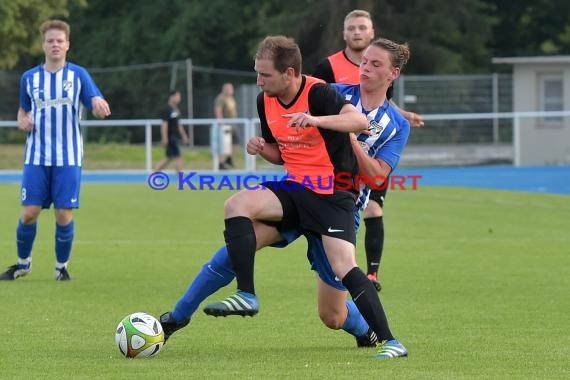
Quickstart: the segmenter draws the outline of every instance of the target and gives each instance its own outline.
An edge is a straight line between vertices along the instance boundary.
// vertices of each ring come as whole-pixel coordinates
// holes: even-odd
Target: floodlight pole
[[[186,77],[187,95],[187,99],[188,119],[193,119],[194,116],[193,111],[193,82],[192,84],[193,70],[192,62],[191,58],[186,58]],[[189,143],[190,147],[194,147],[194,126],[191,124],[188,128],[188,133]]]
[[[496,114],[499,112],[499,78],[498,73],[492,73],[492,112]],[[498,144],[500,139],[499,132],[499,120],[496,116],[493,119],[493,143]]]

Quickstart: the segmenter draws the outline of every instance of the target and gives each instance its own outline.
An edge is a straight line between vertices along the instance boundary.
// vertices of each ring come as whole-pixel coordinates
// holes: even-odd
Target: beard
[[[368,47],[370,43],[368,41],[368,44],[365,40],[355,41],[350,41],[350,39],[347,43],[348,47],[352,50],[356,52],[362,52]]]

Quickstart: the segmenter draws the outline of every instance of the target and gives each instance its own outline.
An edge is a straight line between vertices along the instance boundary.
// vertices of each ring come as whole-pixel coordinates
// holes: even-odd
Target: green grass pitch
[[[222,243],[223,203],[230,193],[226,191],[153,191],[145,185],[83,184],[80,209],[76,213],[76,237],[69,269],[74,281],[57,284],[53,279],[54,211],[45,209],[40,218],[31,276],[12,282],[0,283],[1,321],[0,372],[1,379],[251,379],[391,379],[557,379],[570,378],[570,269],[569,197],[474,189],[423,187],[416,191],[389,191],[385,210],[386,242],[381,271],[382,298],[393,332],[411,352],[407,359],[380,361],[373,358],[374,350],[356,349],[354,340],[344,332],[326,329],[317,317],[315,279],[305,259],[305,242],[301,239],[286,250],[266,249],[256,258],[256,284],[262,312],[254,318],[212,318],[198,311],[187,328],[175,334],[156,359],[125,360],[114,345],[114,329],[123,316],[140,310],[157,316],[172,307],[202,265]],[[15,227],[20,211],[18,186],[4,184],[0,186],[0,266],[7,267],[15,262]],[[358,261],[364,265],[363,236],[359,234]],[[235,289],[233,283],[209,300],[227,296]]]

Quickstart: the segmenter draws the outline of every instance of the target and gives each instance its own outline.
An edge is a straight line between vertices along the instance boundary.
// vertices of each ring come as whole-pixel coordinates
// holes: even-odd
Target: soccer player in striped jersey
[[[320,62],[313,75],[330,83],[349,84],[355,85],[359,83],[359,67],[362,62],[364,52],[374,38],[374,28],[370,13],[364,10],[352,10],[347,14],[344,21],[343,38],[346,44],[345,48],[329,56]],[[364,223],[366,227],[365,234],[365,249],[367,261],[367,275],[379,292],[382,288],[378,278],[378,273],[383,251],[384,241],[384,228],[383,211],[385,198],[387,194],[387,185],[379,189],[371,190],[367,206],[363,212]],[[407,118],[412,127],[423,127],[423,118],[416,113],[404,110],[398,107],[392,102],[392,106]],[[386,95],[387,99],[391,100],[393,96],[393,84],[388,89]]]
[[[352,141],[355,146],[361,146],[360,150],[355,148],[357,155],[363,150],[366,155],[379,161],[382,166],[382,173],[379,178],[384,182],[375,183],[374,187],[366,186],[361,189],[356,205],[359,210],[365,209],[367,205],[371,191],[386,188],[388,184],[386,179],[399,162],[401,154],[409,136],[409,124],[402,121],[403,117],[392,105],[390,101],[384,97],[383,103],[379,103],[379,98],[372,95],[362,97],[363,93],[377,94],[376,87],[377,80],[374,78],[370,79],[367,74],[363,74],[363,82],[359,85],[331,84],[332,86],[361,112],[366,115],[369,121],[369,135],[363,133],[353,137]],[[380,47],[397,51],[399,45],[392,43],[387,40],[378,39],[371,46]],[[365,165],[361,165],[360,175],[378,175],[376,171],[372,171]],[[358,228],[360,223],[360,214],[356,213],[355,227]],[[401,56],[400,60],[408,60]]]
[[[19,219],[16,233],[18,262],[0,275],[0,280],[12,280],[29,274],[31,270],[32,249],[36,234],[37,220],[42,209],[54,205],[56,225],[55,234],[55,279],[59,281],[71,280],[67,267],[71,252],[74,235],[73,209],[79,207],[79,200],[82,162],[83,158],[83,142],[79,123],[82,105],[90,110],[95,117],[102,118],[110,115],[110,108],[87,71],[82,67],[66,61],[66,56],[70,46],[70,27],[66,22],[59,20],[48,20],[41,25],[40,30],[45,58],[45,62],[25,72],[21,77],[20,98],[20,106],[17,117],[19,129],[28,132],[27,138],[21,190],[22,213]]]
[[[409,57],[409,51],[406,45],[399,45],[387,40],[377,40],[366,53],[366,63],[361,66],[362,85],[339,87],[345,98],[355,105],[360,104],[360,112],[367,114],[369,125],[369,133],[352,138],[352,146],[358,159],[361,172],[371,178],[377,176],[387,176],[397,165],[409,133],[409,123],[386,102],[386,89],[399,74]],[[375,347],[379,337],[382,343],[376,358],[389,358],[407,356],[407,349],[391,335],[383,309],[380,309],[381,326],[377,332],[371,329],[352,300],[346,300],[347,289],[334,273],[328,259],[320,236],[300,229],[294,230],[277,230],[274,226],[254,220],[253,226],[257,240],[257,250],[271,242],[280,242],[273,247],[284,247],[304,233],[309,243],[307,256],[311,264],[311,268],[317,272],[318,303],[319,315],[324,324],[333,329],[342,329],[355,336],[359,347]],[[220,288],[229,284],[235,277],[227,246],[223,246],[214,255],[210,261],[204,265],[185,293],[179,300],[172,311],[164,313],[160,319],[167,338],[188,324],[191,317],[201,302]],[[248,295],[243,297],[239,293],[220,303],[207,305],[204,310],[209,315],[254,315],[258,310],[257,299],[251,300]],[[366,187],[361,194],[364,201],[368,193]],[[254,137],[249,143],[255,145],[258,137]],[[357,207],[355,215],[358,216],[360,211]]]

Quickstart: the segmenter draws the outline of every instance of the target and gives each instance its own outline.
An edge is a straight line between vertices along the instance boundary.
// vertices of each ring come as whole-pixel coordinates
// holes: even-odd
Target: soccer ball
[[[141,312],[137,312],[126,316],[121,320],[116,329],[115,340],[117,346],[122,354],[128,358],[142,358],[155,356],[161,349],[164,343],[164,335],[162,327],[159,321],[151,315]]]

